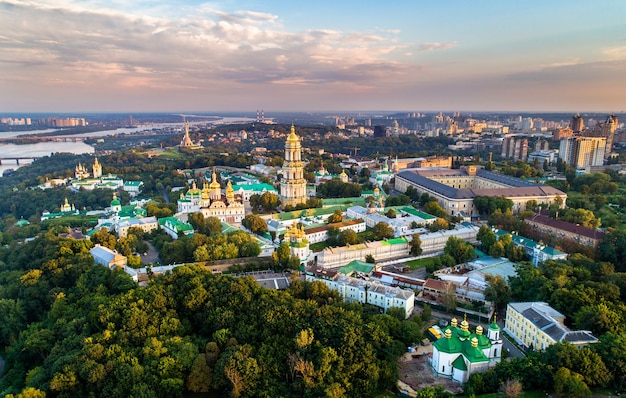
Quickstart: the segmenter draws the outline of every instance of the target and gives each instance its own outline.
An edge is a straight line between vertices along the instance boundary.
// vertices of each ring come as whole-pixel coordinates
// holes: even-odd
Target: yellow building
[[[521,302],[507,304],[507,309],[505,325],[505,331],[521,346],[526,349],[544,350],[551,345],[560,342],[567,342],[578,346],[596,342],[599,340],[588,331],[572,331],[563,324],[565,316],[554,309],[544,302]]]
[[[295,128],[292,124],[290,134],[287,139],[285,146],[285,160],[282,169],[282,177],[280,185],[280,197],[283,207],[290,206],[295,206],[306,203],[307,199],[306,190],[306,181],[304,178],[304,166],[301,157],[301,143],[299,138],[295,132]]]
[[[535,201],[539,204],[551,205],[556,202],[560,202],[563,207],[567,198],[567,194],[553,187],[500,174],[493,173],[472,165],[462,169],[449,169],[445,168],[408,170],[400,172],[395,178],[395,190],[405,192],[410,185],[420,194],[426,193],[431,197],[435,198],[441,207],[450,215],[468,217],[476,213],[473,201],[476,196],[504,197],[513,201],[512,213],[518,213],[526,209],[526,202]]]

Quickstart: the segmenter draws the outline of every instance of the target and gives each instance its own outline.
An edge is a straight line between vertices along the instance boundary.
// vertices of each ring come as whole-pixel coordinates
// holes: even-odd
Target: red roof
[[[557,229],[573,233],[575,234],[593,239],[600,240],[604,237],[605,233],[604,232],[582,226],[568,222],[554,219],[542,214],[537,214],[527,219],[529,221],[544,225]]]

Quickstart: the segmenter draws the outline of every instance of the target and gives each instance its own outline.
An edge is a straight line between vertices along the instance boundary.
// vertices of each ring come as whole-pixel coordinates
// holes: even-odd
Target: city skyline
[[[257,2],[237,1],[206,3],[190,0],[173,3],[147,0],[137,2],[9,0],[0,2],[0,86],[0,112],[110,112],[225,111],[241,109],[261,109],[279,111],[306,111],[355,110],[621,112],[626,108],[626,40],[625,3],[619,1],[475,2],[450,1],[445,3],[400,1],[389,4],[350,1],[303,3],[276,1]]]

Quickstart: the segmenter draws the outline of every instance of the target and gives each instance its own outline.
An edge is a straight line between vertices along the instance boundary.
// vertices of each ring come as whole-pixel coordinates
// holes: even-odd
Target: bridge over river
[[[31,156],[29,157],[0,157],[0,165],[7,165],[11,164],[20,165],[29,164],[33,162],[36,157]]]

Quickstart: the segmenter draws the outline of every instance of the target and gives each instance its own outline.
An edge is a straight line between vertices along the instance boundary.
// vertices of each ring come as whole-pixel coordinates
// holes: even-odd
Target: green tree
[[[562,367],[559,368],[554,377],[554,385],[555,391],[559,396],[576,398],[581,397],[586,397],[591,396],[591,392],[583,380],[583,378],[580,374],[573,372],[566,368]]]
[[[258,216],[253,214],[248,214],[250,215],[245,216],[242,222],[242,225],[252,232],[256,234],[261,235],[268,231],[268,227],[266,221],[262,218]]]
[[[423,251],[421,247],[422,242],[419,236],[419,234],[413,234],[409,243],[410,254],[413,256],[417,256],[421,255]]]
[[[289,243],[283,242],[272,254],[272,263],[275,268],[279,270],[284,269],[297,269],[300,264],[300,259],[292,254],[291,256],[291,251]]]
[[[488,285],[484,292],[486,300],[491,301],[497,309],[503,311],[506,306],[511,300],[511,290],[509,286],[504,279],[500,276],[494,276],[486,275],[485,277]]]
[[[333,214],[332,214],[328,217],[327,221],[329,224],[341,222],[343,219],[343,215],[342,211],[338,209],[339,210],[335,210]]]
[[[376,224],[372,229],[372,231],[375,237],[375,239],[380,240],[388,239],[393,237],[394,236],[394,232],[393,228],[386,223],[381,221]]]
[[[424,204],[424,211],[429,214],[433,215],[439,218],[445,218],[447,215],[446,211],[434,200],[431,200]]]
[[[463,240],[456,237],[452,236],[448,238],[448,239],[444,248],[444,253],[449,255],[453,257],[457,264],[463,263],[468,261],[474,257],[474,250],[473,246],[467,243]]]
[[[338,234],[337,241],[338,245],[343,246],[356,244],[360,242],[360,238],[359,237],[355,231],[351,229],[345,229]]]
[[[481,250],[485,252],[485,253],[489,253],[491,247],[495,244],[497,239],[495,233],[488,226],[482,225],[477,234],[477,240],[481,242]]]
[[[99,230],[95,232],[91,235],[90,239],[94,244],[99,244],[103,246],[113,250],[116,248],[117,241],[116,236],[112,234],[104,227]]]
[[[205,354],[203,353],[197,356],[188,375],[186,385],[188,390],[194,392],[207,392],[211,389],[212,375],[212,369],[208,366]]]

